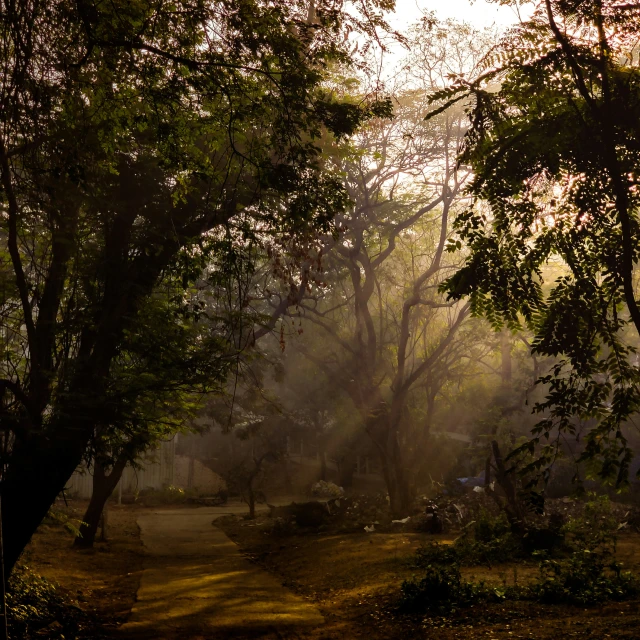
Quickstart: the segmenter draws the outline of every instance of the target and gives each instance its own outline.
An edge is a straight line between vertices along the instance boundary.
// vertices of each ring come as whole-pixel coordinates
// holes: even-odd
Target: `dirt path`
[[[321,625],[324,621],[318,610],[308,602],[282,586],[276,578],[246,560],[232,541],[212,523],[215,518],[227,514],[245,512],[247,507],[207,508],[153,511],[142,514],[138,520],[146,554],[143,573],[135,604],[128,622],[120,628],[124,638],[142,638],[158,640],[189,640],[235,638],[298,637],[298,630]]]

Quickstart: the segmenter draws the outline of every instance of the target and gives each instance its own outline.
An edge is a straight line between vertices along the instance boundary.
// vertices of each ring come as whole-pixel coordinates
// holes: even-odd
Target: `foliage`
[[[591,551],[606,550],[608,554],[615,552],[616,534],[620,527],[619,523],[614,516],[610,500],[607,495],[598,496],[594,494],[589,494],[581,516],[571,519],[564,525],[563,530],[567,537],[567,544],[575,550],[587,549]]]
[[[531,586],[532,593],[540,602],[558,604],[564,603],[585,606],[592,606],[610,600],[624,600],[634,597],[640,593],[640,580],[630,572],[623,572],[620,564],[609,559],[606,551],[595,552],[588,549],[574,552],[568,560],[554,560],[546,559],[541,562],[539,580]]]
[[[321,480],[314,483],[311,487],[311,494],[316,497],[322,498],[337,499],[343,498],[345,494],[344,489],[332,482]]]
[[[433,563],[452,565],[471,566],[484,564],[489,565],[506,562],[521,558],[525,555],[523,549],[522,540],[513,534],[506,516],[502,513],[498,516],[493,516],[483,509],[476,520],[465,526],[460,536],[451,544],[432,543],[418,549],[414,561],[416,566],[423,567]]]
[[[576,2],[548,0],[539,4],[531,19],[513,28],[485,61],[485,74],[473,84],[460,79],[436,97],[441,101],[470,99],[469,115],[472,121],[459,162],[475,172],[469,190],[474,204],[458,215],[451,250],[465,249],[465,265],[443,287],[454,298],[469,296],[473,313],[487,318],[496,329],[505,323],[514,330],[524,322],[533,334],[533,352],[556,360],[542,380],[547,397],[533,407],[541,417],[530,440],[518,452],[537,453],[527,471],[540,471],[544,479],[559,450],[562,436],[587,430],[580,459],[590,461],[591,472],[620,487],[626,484],[631,456],[625,423],[640,407],[640,381],[636,358],[640,326],[640,310],[635,298],[634,283],[640,243],[638,171],[640,164],[640,69],[636,43],[640,33],[639,4],[601,0]]]
[[[541,554],[540,575],[538,581],[532,588],[537,597],[544,602],[564,602],[582,605],[593,605],[606,600],[617,600],[632,597],[639,592],[640,584],[637,578],[628,572],[623,572],[620,564],[615,561],[616,533],[620,527],[613,515],[610,502],[607,496],[598,496],[591,494],[581,517],[571,519],[563,528],[567,546],[572,552],[568,559],[552,560]]]
[[[568,559],[562,560],[543,559],[540,564],[540,572],[537,580],[529,585],[493,587],[482,581],[478,582],[465,581],[462,577],[458,565],[427,565],[424,574],[419,580],[415,577],[402,583],[400,606],[405,612],[419,612],[426,611],[442,613],[478,602],[491,602],[507,600],[521,600],[536,601],[546,604],[572,604],[582,606],[593,606],[608,601],[621,601],[636,597],[640,592],[640,579],[630,572],[624,571],[619,563],[607,560],[606,554],[593,553],[588,550],[574,552]]]
[[[294,535],[299,533],[292,519],[281,517],[275,517],[265,530],[271,535],[278,537],[285,537]]]
[[[428,122],[422,117],[430,96],[446,83],[448,73],[473,69],[487,43],[483,33],[447,22],[432,30],[435,20],[427,19],[411,31],[411,52],[396,75],[395,111],[393,120],[370,120],[339,161],[352,205],[335,219],[338,234],[322,237],[323,266],[327,275],[318,283],[309,283],[309,290],[290,316],[317,329],[324,346],[319,349],[303,338],[295,345],[338,391],[348,397],[359,420],[359,432],[371,438],[381,462],[392,511],[399,519],[407,515],[411,500],[412,469],[423,461],[435,399],[447,383],[464,375],[460,354],[474,345],[476,335],[464,327],[468,307],[446,302],[436,289],[441,281],[456,268],[444,251],[454,210],[459,206],[462,189],[471,173],[452,162],[464,134],[467,119],[460,107],[446,110]],[[410,417],[410,407],[421,402],[428,405],[427,415]]]
[[[456,607],[469,605],[481,595],[483,588],[463,580],[457,565],[442,567],[427,565],[424,576],[418,580],[414,577],[410,580],[405,580],[401,586],[401,609],[407,612],[422,611],[428,611],[441,613],[448,612]]]
[[[497,587],[489,585],[482,581],[476,582],[463,580],[459,566],[455,565],[447,566],[428,565],[424,576],[419,580],[415,577],[402,583],[400,605],[401,610],[411,613],[428,611],[432,613],[448,613],[460,607],[465,607],[480,602],[498,602],[506,600],[517,600],[528,599],[532,593],[529,589],[516,586],[505,586]]]
[[[59,591],[56,585],[35,573],[27,566],[18,566],[8,582],[7,597],[7,612],[10,637],[27,639],[44,636],[42,630],[46,629],[47,638],[64,640],[74,638],[80,629],[86,625],[87,617],[82,610],[66,601]]]
[[[184,504],[190,496],[189,492],[181,488],[170,485],[162,489],[146,489],[139,492],[136,496],[136,502],[140,502],[146,506],[151,506],[167,504]]]
[[[615,559],[616,532],[619,526],[612,516],[611,507],[607,497],[593,497],[585,505],[584,514],[579,518],[572,519],[562,529],[563,548],[555,549],[557,557],[552,558],[547,551],[535,551],[529,556],[539,560],[539,576],[530,584],[494,589],[483,583],[464,582],[460,575],[459,566],[490,562],[518,562],[525,556],[526,545],[512,536],[504,514],[497,518],[486,516],[466,528],[474,534],[466,532],[451,545],[432,544],[417,551],[414,564],[426,570],[425,576],[402,584],[402,604],[408,611],[439,608],[450,609],[455,606],[465,606],[475,601],[512,600],[533,600],[549,604],[573,604],[583,606],[593,606],[609,600],[619,601],[635,597],[640,593],[640,578],[625,570]]]
[[[356,62],[347,35],[354,30],[370,37],[385,26],[382,13],[393,6],[392,0],[364,0],[348,10],[330,0],[309,3],[305,0],[129,0],[4,2],[0,11],[0,62],[4,71],[0,82],[3,128],[0,138],[0,298],[4,328],[0,391],[3,395],[2,417],[8,442],[2,448],[7,468],[3,483],[7,568],[11,567],[102,423],[108,423],[107,441],[93,444],[108,453],[132,442],[157,439],[164,419],[176,425],[168,401],[189,408],[207,370],[218,383],[244,347],[252,345],[254,322],[246,322],[247,298],[235,293],[245,285],[246,265],[256,264],[250,247],[281,249],[331,226],[331,219],[350,203],[339,170],[322,151],[355,131],[366,119],[390,116],[390,102],[373,95],[357,100],[335,94],[326,80],[333,65],[351,69]],[[209,331],[193,288],[206,275],[219,279],[207,306]],[[221,316],[234,318],[233,331],[221,332]],[[222,278],[235,273],[238,287],[221,287]],[[39,485],[24,480],[37,474]]]
[[[44,522],[53,524],[60,525],[70,534],[75,537],[79,536],[81,526],[84,523],[80,520],[75,518],[71,518],[63,511],[59,510],[54,507],[51,507],[48,512]]]

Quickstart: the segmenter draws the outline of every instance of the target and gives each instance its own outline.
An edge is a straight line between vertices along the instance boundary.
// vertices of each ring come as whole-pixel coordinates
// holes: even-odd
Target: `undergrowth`
[[[53,640],[71,640],[82,636],[82,632],[88,625],[89,621],[85,612],[65,599],[55,584],[35,573],[28,566],[18,566],[13,572],[8,582],[7,595],[7,615],[9,631],[9,637],[27,640],[31,638],[47,638]]]
[[[414,565],[418,568],[425,568],[434,564],[443,565],[459,565],[463,566],[490,565],[507,562],[524,556],[522,542],[511,532],[508,521],[504,515],[494,517],[486,512],[482,512],[476,521],[471,522],[462,531],[461,535],[451,544],[432,543],[419,548],[413,560]]]
[[[625,600],[640,595],[640,580],[615,561],[617,523],[612,515],[609,500],[605,497],[593,497],[585,506],[583,516],[572,520],[557,531],[555,540],[550,549],[543,548],[530,552],[531,540],[519,539],[511,532],[504,517],[492,518],[485,514],[467,528],[452,545],[431,544],[417,551],[414,565],[424,571],[422,575],[403,582],[401,586],[401,607],[404,611],[415,612],[423,611],[444,612],[479,602],[495,602],[505,600],[525,600],[550,603],[592,606],[611,600]],[[494,564],[522,560],[526,556],[540,563],[537,579],[530,584],[496,588],[483,582],[464,581],[460,572],[460,565]],[[542,541],[554,541],[553,535],[539,536]],[[533,541],[544,530],[534,530]]]

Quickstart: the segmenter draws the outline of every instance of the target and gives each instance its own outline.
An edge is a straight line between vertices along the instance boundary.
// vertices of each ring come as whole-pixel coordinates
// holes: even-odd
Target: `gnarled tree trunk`
[[[495,481],[502,490],[504,494],[504,500],[500,500],[496,494],[492,492],[493,497],[504,511],[510,524],[512,531],[518,535],[523,535],[526,531],[525,510],[522,503],[518,497],[515,472],[511,469],[508,469],[505,464],[503,456],[497,441],[493,440],[491,444],[494,463]]]
[[[398,436],[398,420],[394,419],[394,415],[383,406],[378,410],[370,414],[367,426],[367,431],[374,443],[379,454],[383,475],[389,496],[390,508],[393,516],[404,517],[408,514],[412,500],[411,491]]]
[[[90,433],[84,438],[82,433],[70,434],[66,430],[57,432],[55,442],[45,441],[32,441],[27,444],[17,443],[12,452],[11,464],[8,468],[3,483],[2,508],[2,517],[4,537],[5,575],[8,579],[23,550],[74,472],[82,458]]]
[[[109,475],[99,461],[94,461],[93,488],[92,496],[84,516],[79,531],[79,536],[74,539],[74,547],[89,548],[93,546],[102,515],[107,501],[112,494],[121,478],[128,461],[124,456],[116,461]]]

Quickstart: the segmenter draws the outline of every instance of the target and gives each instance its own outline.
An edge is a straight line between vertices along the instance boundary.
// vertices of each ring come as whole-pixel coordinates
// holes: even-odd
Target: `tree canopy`
[[[627,442],[629,422],[640,405],[638,357],[640,314],[636,292],[638,251],[640,244],[638,174],[640,163],[640,75],[638,46],[640,5],[604,0],[580,1],[544,0],[528,20],[509,31],[486,61],[484,75],[474,84],[459,80],[438,98],[470,100],[471,125],[460,161],[473,169],[474,177],[469,188],[474,204],[456,218],[457,237],[450,249],[466,248],[465,266],[446,282],[446,289],[451,297],[470,296],[473,313],[487,317],[496,327],[506,322],[513,330],[523,322],[533,331],[533,352],[555,358],[555,366],[539,381],[546,387],[546,399],[533,408],[542,416],[524,450],[540,453],[530,468],[546,469],[560,450],[563,435],[585,432],[587,446],[582,455],[604,477],[619,485],[626,483],[632,453]]]
[[[371,37],[384,24],[379,10],[392,6],[387,0],[364,0],[347,13],[340,3],[248,0],[142,0],[119,2],[52,0],[4,1],[0,11],[0,110],[3,114],[0,133],[3,337],[2,414],[5,471],[2,482],[6,567],[9,572],[25,544],[81,459],[96,426],[118,393],[118,381],[126,378],[125,358],[143,343],[152,298],[168,279],[187,287],[201,275],[207,256],[218,255],[258,233],[283,239],[327,224],[347,204],[347,195],[336,170],[322,157],[320,141],[350,135],[368,116],[389,113],[388,101],[372,99],[356,102],[334,95],[324,81],[329,66],[353,62],[345,35],[354,28]]]

